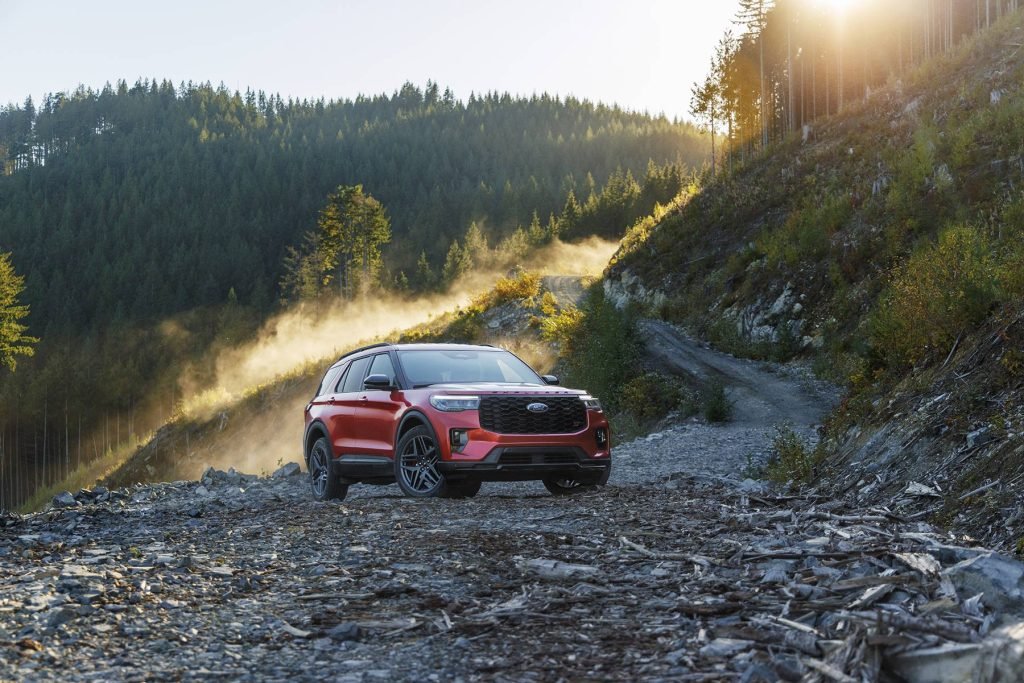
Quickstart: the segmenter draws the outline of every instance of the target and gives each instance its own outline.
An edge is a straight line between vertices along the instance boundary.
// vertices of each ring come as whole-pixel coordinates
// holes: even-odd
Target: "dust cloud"
[[[510,268],[496,268],[468,273],[449,292],[408,299],[387,295],[317,306],[309,304],[296,306],[266,322],[253,342],[217,352],[215,381],[199,391],[182,383],[184,412],[202,420],[218,413],[231,413],[231,405],[247,392],[264,385],[273,393],[258,414],[245,419],[245,428],[227,429],[217,448],[206,451],[204,461],[214,453],[217,462],[203,463],[257,473],[273,471],[279,463],[301,459],[301,413],[324,369],[345,350],[366,343],[397,336],[401,331],[426,322],[471,301],[476,296],[489,290],[499,278],[508,275]],[[539,275],[600,275],[619,243],[593,238],[575,245],[557,241],[532,254],[518,265]],[[512,335],[498,341],[544,371],[554,362],[553,354],[533,354]],[[279,381],[292,373],[292,380]]]
[[[498,279],[507,274],[508,268],[486,272],[475,271],[463,278],[447,293],[422,296],[412,300],[391,296],[374,295],[360,300],[340,302],[329,306],[301,305],[276,316],[265,324],[253,343],[220,352],[215,365],[217,374],[213,391],[216,396],[237,396],[249,389],[296,370],[311,362],[327,359],[364,342],[371,343],[428,321],[446,312],[469,303],[473,297],[491,288]],[[618,243],[592,238],[579,244],[556,242],[537,252],[521,266],[542,275],[593,275],[601,273]]]

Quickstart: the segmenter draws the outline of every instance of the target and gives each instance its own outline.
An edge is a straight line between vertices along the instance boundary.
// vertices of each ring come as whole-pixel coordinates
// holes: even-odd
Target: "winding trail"
[[[638,486],[686,475],[740,483],[769,459],[777,427],[790,427],[810,446],[818,441],[817,427],[839,399],[838,388],[813,378],[807,368],[741,359],[712,349],[663,320],[644,319],[639,322],[647,363],[655,369],[705,386],[712,382],[721,382],[733,407],[731,419],[726,423],[710,424],[697,417],[670,425],[661,431],[617,445],[614,449],[615,464],[610,482],[620,485]]]
[[[716,351],[686,335],[668,323],[652,319],[644,319],[638,324],[650,359],[670,374],[694,376],[703,383],[720,382],[725,386],[727,395],[734,405],[733,420],[734,424],[768,425],[789,424],[795,427],[809,427],[819,424],[834,405],[836,392],[823,396],[823,383],[812,384],[808,378],[786,373],[782,366],[739,358]]]
[[[573,275],[560,275],[556,276],[544,276],[542,279],[543,286],[554,295],[559,304],[563,306],[567,304],[577,305],[582,299],[585,293],[583,285],[583,276]]]

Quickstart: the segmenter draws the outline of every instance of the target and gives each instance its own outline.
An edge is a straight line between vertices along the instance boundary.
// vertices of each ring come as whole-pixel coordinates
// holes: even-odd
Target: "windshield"
[[[489,351],[473,350],[408,350],[397,352],[406,376],[414,388],[442,383],[510,383],[543,384],[543,380],[526,364],[510,353],[500,350]]]

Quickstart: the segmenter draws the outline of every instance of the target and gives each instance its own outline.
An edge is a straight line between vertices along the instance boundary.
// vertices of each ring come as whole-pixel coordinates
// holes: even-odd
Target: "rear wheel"
[[[342,500],[347,496],[348,485],[342,483],[332,470],[332,454],[330,442],[326,437],[321,437],[314,444],[310,452],[309,463],[309,469],[311,488],[314,498],[321,501],[334,500]]]
[[[414,497],[435,497],[445,495],[450,487],[438,468],[440,460],[440,451],[430,429],[420,424],[406,432],[398,442],[394,460],[395,478],[401,489],[406,495]]]

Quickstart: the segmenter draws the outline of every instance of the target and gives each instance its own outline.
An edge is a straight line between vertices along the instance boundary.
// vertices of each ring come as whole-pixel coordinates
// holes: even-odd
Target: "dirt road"
[[[583,276],[561,275],[557,276],[543,276],[542,281],[543,287],[552,293],[555,297],[560,305],[573,304],[579,304],[585,292],[583,284]]]
[[[674,473],[683,473],[739,483],[754,473],[769,457],[777,427],[788,426],[810,444],[818,440],[816,427],[839,398],[838,390],[827,383],[817,381],[802,369],[740,359],[709,349],[666,322],[648,319],[639,322],[649,363],[658,370],[704,383],[720,381],[733,407],[732,419],[724,423],[708,424],[697,418],[667,427],[662,431],[619,446],[615,449],[616,467],[612,475],[613,483],[632,484],[665,480]]]
[[[735,424],[764,426],[787,424],[799,427],[809,427],[819,424],[838,399],[838,392],[824,383],[814,381],[806,375],[802,376],[787,373],[778,365],[737,358],[714,350],[683,333],[667,322],[645,318],[638,324],[651,360],[670,373],[694,376],[704,383],[719,382],[724,385],[728,397],[733,403],[733,420]]]

